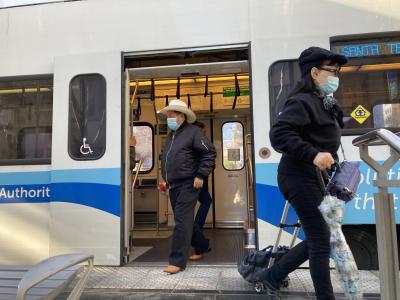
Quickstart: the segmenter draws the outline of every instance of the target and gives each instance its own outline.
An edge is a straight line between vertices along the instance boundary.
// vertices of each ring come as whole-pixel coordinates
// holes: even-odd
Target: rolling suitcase
[[[293,247],[298,236],[301,225],[299,219],[295,224],[290,224],[286,223],[288,212],[290,205],[288,201],[286,200],[282,215],[280,221],[278,234],[275,243],[272,247],[272,253],[271,257],[268,261],[268,265],[265,267],[271,267],[274,263],[277,260],[281,257]],[[283,230],[291,227],[295,227],[289,247],[285,246],[279,246]],[[261,281],[256,281],[254,285],[256,293],[262,293],[267,289]],[[282,286],[287,287],[289,286],[289,276],[282,281]]]

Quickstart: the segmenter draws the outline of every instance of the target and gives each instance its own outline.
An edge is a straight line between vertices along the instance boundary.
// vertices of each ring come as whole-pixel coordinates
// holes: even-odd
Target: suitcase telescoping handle
[[[327,171],[322,171],[318,168],[320,167],[316,167],[316,173],[320,189],[325,197],[326,193],[326,187],[325,180],[328,180],[329,182],[329,173],[328,175]]]
[[[288,201],[286,200],[280,223],[279,229],[276,241],[272,249],[272,253],[275,253],[278,249],[280,242],[281,236],[284,228],[289,227],[294,227],[295,229],[293,233],[292,239],[290,244],[290,248],[292,248],[293,247],[298,235],[301,225],[302,224],[298,221],[294,224],[287,224],[286,221],[289,208],[290,205]],[[271,267],[273,264],[275,259],[272,255],[271,258],[268,263],[268,267]]]
[[[326,189],[327,183],[329,183],[332,177],[329,174],[326,170],[322,171],[317,167],[316,166],[316,170],[317,176],[321,190],[325,196],[327,194]],[[341,172],[341,168],[339,162],[335,161],[333,165],[332,166],[332,171],[335,172]]]

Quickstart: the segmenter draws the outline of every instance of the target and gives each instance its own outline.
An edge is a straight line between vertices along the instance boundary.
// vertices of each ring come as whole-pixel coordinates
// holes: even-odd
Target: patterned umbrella
[[[354,300],[362,299],[362,293],[358,287],[359,275],[358,269],[351,251],[347,243],[341,228],[343,221],[345,202],[334,196],[326,195],[320,205],[319,208],[330,229],[330,234],[331,256],[335,263],[338,272],[343,283],[346,298]]]

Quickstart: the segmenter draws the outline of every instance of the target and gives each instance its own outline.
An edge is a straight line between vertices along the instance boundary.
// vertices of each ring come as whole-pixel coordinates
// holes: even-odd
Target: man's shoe
[[[162,271],[167,273],[170,274],[175,274],[181,271],[183,269],[177,266],[171,265],[169,265]]]
[[[203,259],[204,255],[205,254],[194,254],[190,256],[189,259],[191,261],[197,261]]]
[[[203,259],[205,254],[210,252],[213,249],[209,248],[206,250],[201,250],[196,248],[195,251],[195,253],[190,256],[189,259],[191,261],[195,261]]]

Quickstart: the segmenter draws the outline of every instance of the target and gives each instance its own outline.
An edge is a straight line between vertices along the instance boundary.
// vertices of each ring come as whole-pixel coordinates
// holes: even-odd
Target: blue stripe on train
[[[25,184],[47,184],[51,182],[81,182],[98,183],[120,185],[120,175],[121,169],[117,168],[98,168],[96,169],[75,169],[55,170],[31,172],[12,172],[0,173],[0,184],[4,185]]]
[[[116,216],[120,216],[120,187],[116,185],[99,184],[89,183],[55,183],[51,184],[51,200],[53,202],[63,202],[74,203],[91,207],[110,213]]]
[[[120,187],[116,185],[99,184],[91,183],[52,183],[54,184],[30,185],[14,185],[0,186],[0,203],[36,203],[59,202],[65,202],[83,205],[95,208],[112,214],[120,217]]]
[[[256,164],[256,182],[257,186],[262,185],[266,187],[259,187],[256,196],[257,201],[259,218],[271,224],[278,225],[278,218],[271,213],[276,209],[277,215],[281,213],[280,207],[283,207],[282,197],[279,193],[277,187],[277,171],[278,163],[268,163],[260,164]],[[374,195],[377,191],[377,188],[373,186],[373,182],[376,178],[376,172],[369,167],[366,163],[361,162],[361,181],[355,198],[346,205],[344,220],[343,224],[375,224],[375,216]],[[400,224],[400,206],[399,202],[400,194],[399,189],[391,188],[388,190],[393,193],[396,219],[396,223]],[[398,162],[388,171],[388,180],[400,179],[400,162]],[[281,199],[281,204],[276,204],[276,199]]]
[[[100,169],[85,169],[63,170],[51,170],[51,182],[77,182],[98,183],[116,185],[120,185],[120,176],[121,168],[102,168]]]
[[[282,196],[278,188],[279,187],[263,184],[256,183],[256,187],[257,209],[257,218],[258,218],[276,226],[279,226],[285,203],[285,200]],[[295,212],[291,206],[290,208],[287,217],[286,223],[297,223],[297,216]],[[301,230],[298,238],[304,239],[304,234],[302,230]],[[284,230],[292,234],[293,228],[288,228]]]
[[[120,169],[116,168],[104,168],[102,169],[88,169],[60,170],[36,172],[16,172],[0,173],[0,203],[36,203],[63,202],[74,203],[91,207],[110,213],[120,217]]]
[[[0,203],[43,203],[50,202],[51,196],[51,189],[50,184],[44,184],[30,185],[23,184],[19,185],[0,185]]]
[[[49,171],[43,171],[39,172],[8,172],[4,173],[0,172],[0,184],[3,185],[26,184],[30,185],[35,184],[46,184],[50,183],[51,177],[51,172]]]

